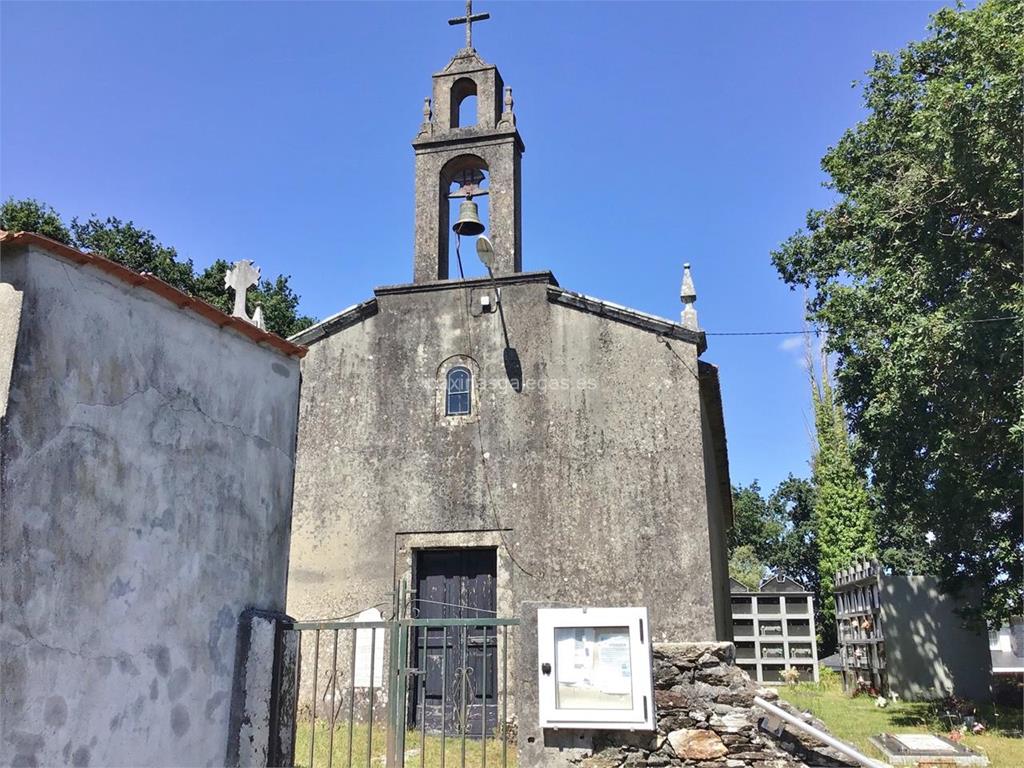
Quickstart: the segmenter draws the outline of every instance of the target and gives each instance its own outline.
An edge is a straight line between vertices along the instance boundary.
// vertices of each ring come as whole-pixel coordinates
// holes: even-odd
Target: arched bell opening
[[[440,189],[441,193],[440,219],[442,234],[439,252],[439,271],[442,278],[456,279],[460,277],[457,248],[461,239],[461,254],[462,274],[466,277],[479,277],[488,274],[475,253],[475,235],[488,233],[489,227],[489,172],[486,162],[477,155],[462,155],[451,160],[442,168]],[[456,233],[456,224],[463,233],[460,238]]]
[[[450,92],[450,127],[453,128],[473,126],[477,124],[477,84],[473,79],[464,77],[456,80],[452,85]]]

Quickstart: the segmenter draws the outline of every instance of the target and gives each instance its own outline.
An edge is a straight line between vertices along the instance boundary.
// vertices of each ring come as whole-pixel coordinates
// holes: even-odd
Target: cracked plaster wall
[[[0,763],[15,765],[222,765],[225,761],[238,616],[247,606],[284,610],[299,377],[298,363],[175,307],[157,297],[38,249],[4,248],[2,276],[25,294],[7,412],[0,434],[0,598],[3,604],[0,625]]]

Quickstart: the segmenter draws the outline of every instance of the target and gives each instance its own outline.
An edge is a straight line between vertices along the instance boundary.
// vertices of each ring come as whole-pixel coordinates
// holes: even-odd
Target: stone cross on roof
[[[466,5],[466,13],[464,17],[456,17],[448,20],[449,25],[466,24],[466,43],[465,48],[468,50],[473,50],[472,39],[472,23],[476,21],[482,21],[491,18],[487,12],[474,14],[472,10],[472,0],[467,0]]]
[[[225,287],[234,289],[234,299],[233,316],[241,318],[264,330],[263,314],[261,306],[257,305],[254,315],[251,319],[246,312],[246,294],[248,289],[258,283],[261,273],[260,268],[250,260],[241,260],[234,263],[225,273]]]

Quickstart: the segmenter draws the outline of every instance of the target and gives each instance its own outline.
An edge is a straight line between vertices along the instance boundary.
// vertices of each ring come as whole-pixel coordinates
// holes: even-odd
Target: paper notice
[[[628,694],[632,690],[629,639],[628,633],[615,630],[609,632],[599,632],[595,657],[595,682],[602,692],[614,694]]]
[[[555,633],[557,696],[559,708],[574,709],[630,709],[632,705],[632,689],[629,632],[625,627],[558,628]]]

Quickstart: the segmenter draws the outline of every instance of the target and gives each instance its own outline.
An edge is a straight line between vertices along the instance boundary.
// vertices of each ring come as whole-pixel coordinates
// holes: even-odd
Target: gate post
[[[268,757],[270,767],[289,767],[294,765],[294,748],[298,711],[299,655],[300,633],[295,631],[286,631],[291,624],[279,622],[276,628],[275,650],[274,693],[271,702],[271,743]]]
[[[250,608],[241,613],[238,631],[226,761],[229,766],[264,768],[293,765],[296,710],[296,684],[298,633],[287,631],[291,624],[291,618],[282,613]]]

